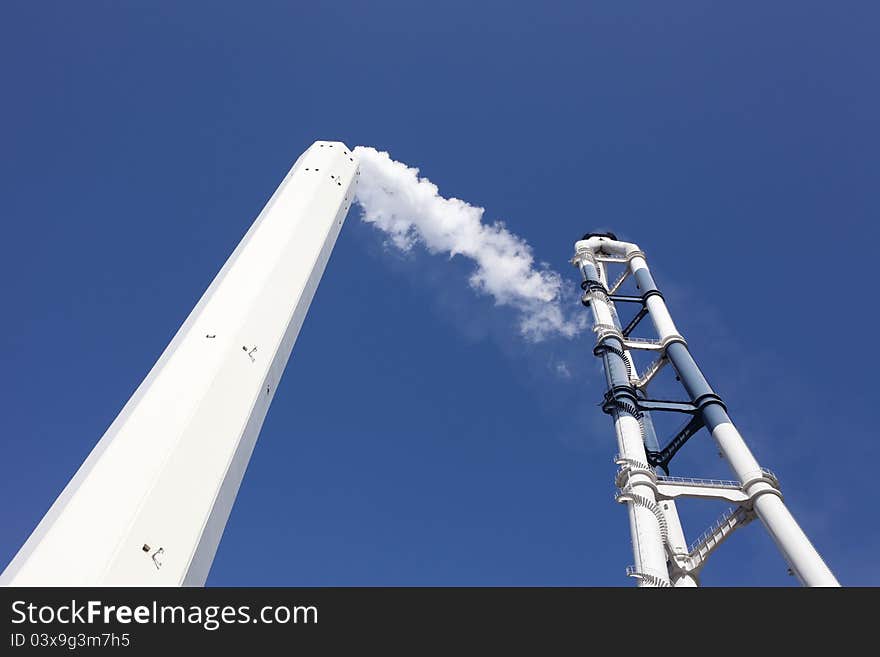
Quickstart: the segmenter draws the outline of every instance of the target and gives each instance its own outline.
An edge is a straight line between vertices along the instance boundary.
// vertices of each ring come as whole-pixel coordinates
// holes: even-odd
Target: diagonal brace
[[[694,415],[690,421],[676,434],[664,448],[659,451],[650,450],[646,451],[646,456],[650,465],[662,468],[666,475],[669,476],[668,464],[675,455],[693,435],[705,426],[701,415]]]

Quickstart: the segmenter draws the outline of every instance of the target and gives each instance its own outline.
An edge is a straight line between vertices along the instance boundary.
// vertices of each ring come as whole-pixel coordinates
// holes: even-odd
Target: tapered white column
[[[203,585],[266,413],[354,195],[358,167],[354,155],[341,142],[316,142],[299,158],[142,383],[1,576],[3,585]]]

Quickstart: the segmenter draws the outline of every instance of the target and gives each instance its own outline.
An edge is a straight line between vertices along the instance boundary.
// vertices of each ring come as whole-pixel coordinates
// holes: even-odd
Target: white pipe
[[[688,548],[681,521],[674,500],[668,500],[658,504],[666,520],[667,526],[667,545],[672,554],[683,558],[688,556]],[[670,572],[673,587],[697,587],[698,583],[695,576],[683,570],[676,570]],[[605,264],[600,262],[598,266],[601,281],[607,289],[609,285],[608,270]],[[632,372],[636,373],[636,364],[631,351],[625,348],[624,357],[628,362]],[[613,325],[620,329],[621,324],[616,311],[616,306],[612,301],[609,305],[613,315]]]
[[[761,468],[735,426],[730,421],[717,424],[710,432],[753,503],[756,514],[762,521],[801,582],[808,586],[839,586],[839,583],[785,505],[778,490],[764,478]],[[650,295],[647,300],[650,316],[660,338],[664,343],[672,339],[681,339],[661,295]],[[647,263],[636,246],[619,243],[611,247],[627,253],[631,270],[634,275],[640,269],[648,270]],[[608,250],[607,242],[602,247]]]
[[[660,509],[657,505],[654,480],[647,472],[637,470],[629,475],[624,486],[632,492],[628,502],[634,558],[637,571],[651,575],[670,584],[667,564],[665,545],[658,518],[653,509]],[[631,462],[647,463],[640,423],[636,417],[624,411],[616,412],[616,418],[614,424],[621,456]],[[595,323],[607,326],[617,326],[610,304],[598,295],[594,295],[591,307]],[[647,579],[641,579],[640,586],[650,585]]]
[[[789,563],[793,572],[805,586],[841,586],[786,506],[778,490],[764,479],[764,474],[739,432],[732,423],[726,422],[716,426],[712,432],[713,437],[738,478],[744,485],[745,491],[753,501],[755,513],[763,522],[774,541]]]

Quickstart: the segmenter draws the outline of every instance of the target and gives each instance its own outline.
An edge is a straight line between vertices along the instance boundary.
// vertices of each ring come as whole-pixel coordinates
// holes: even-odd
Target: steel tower
[[[727,413],[725,404],[708,383],[690,353],[684,337],[679,333],[649,270],[644,253],[635,244],[619,241],[613,233],[589,233],[576,243],[573,263],[582,273],[583,304],[592,311],[596,336],[595,355],[603,360],[607,386],[602,410],[613,418],[618,445],[616,501],[627,505],[635,563],[626,570],[642,587],[698,586],[699,574],[709,555],[736,529],[759,517],[788,563],[793,574],[806,586],[840,586],[836,579],[784,503],[776,476],[760,466]],[[688,439],[703,428],[707,428],[738,481],[668,477],[668,463]],[[675,501],[687,497],[719,500],[735,505],[690,547],[686,544]],[[647,386],[667,364],[671,364],[686,392],[688,401],[651,400]],[[687,415],[688,421],[661,449],[651,421],[651,412],[672,412]],[[649,315],[659,339],[636,339],[630,335],[644,317]],[[639,374],[632,353],[635,349],[656,353],[656,359]],[[624,328],[615,310],[618,303],[634,304],[639,310]],[[617,294],[626,280],[633,277],[639,295]],[[609,284],[609,266],[624,265],[623,272]]]

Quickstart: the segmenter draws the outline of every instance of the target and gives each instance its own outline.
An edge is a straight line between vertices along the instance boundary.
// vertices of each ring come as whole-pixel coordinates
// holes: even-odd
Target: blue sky
[[[844,584],[879,584],[877,512],[869,473],[880,459],[875,422],[877,351],[858,339],[874,332],[874,288],[880,103],[876,4],[767,3],[746,8],[719,2],[543,3],[180,3],[6,3],[0,11],[0,144],[0,180],[5,246],[0,268],[4,320],[0,325],[0,442],[0,562],[8,562],[138,384],[300,152],[317,138],[374,146],[423,171],[444,193],[485,207],[487,219],[502,219],[570,282],[571,303],[577,304],[575,272],[567,267],[574,240],[589,229],[610,228],[644,248],[677,323],[762,464],[778,472],[791,509]],[[467,289],[468,264],[416,252],[408,256],[388,252],[378,231],[360,222],[356,208],[348,218],[262,432],[208,581],[209,585],[628,585],[623,568],[632,561],[625,510],[612,502],[614,441],[609,420],[597,409],[603,382],[588,337],[530,345],[516,335],[514,315]],[[705,585],[794,584],[763,528],[756,523],[738,533],[714,555],[702,575]],[[721,476],[727,471],[702,433],[672,463],[677,474]],[[723,508],[703,504],[682,514],[693,540]],[[559,361],[569,364],[570,379],[554,372]]]

